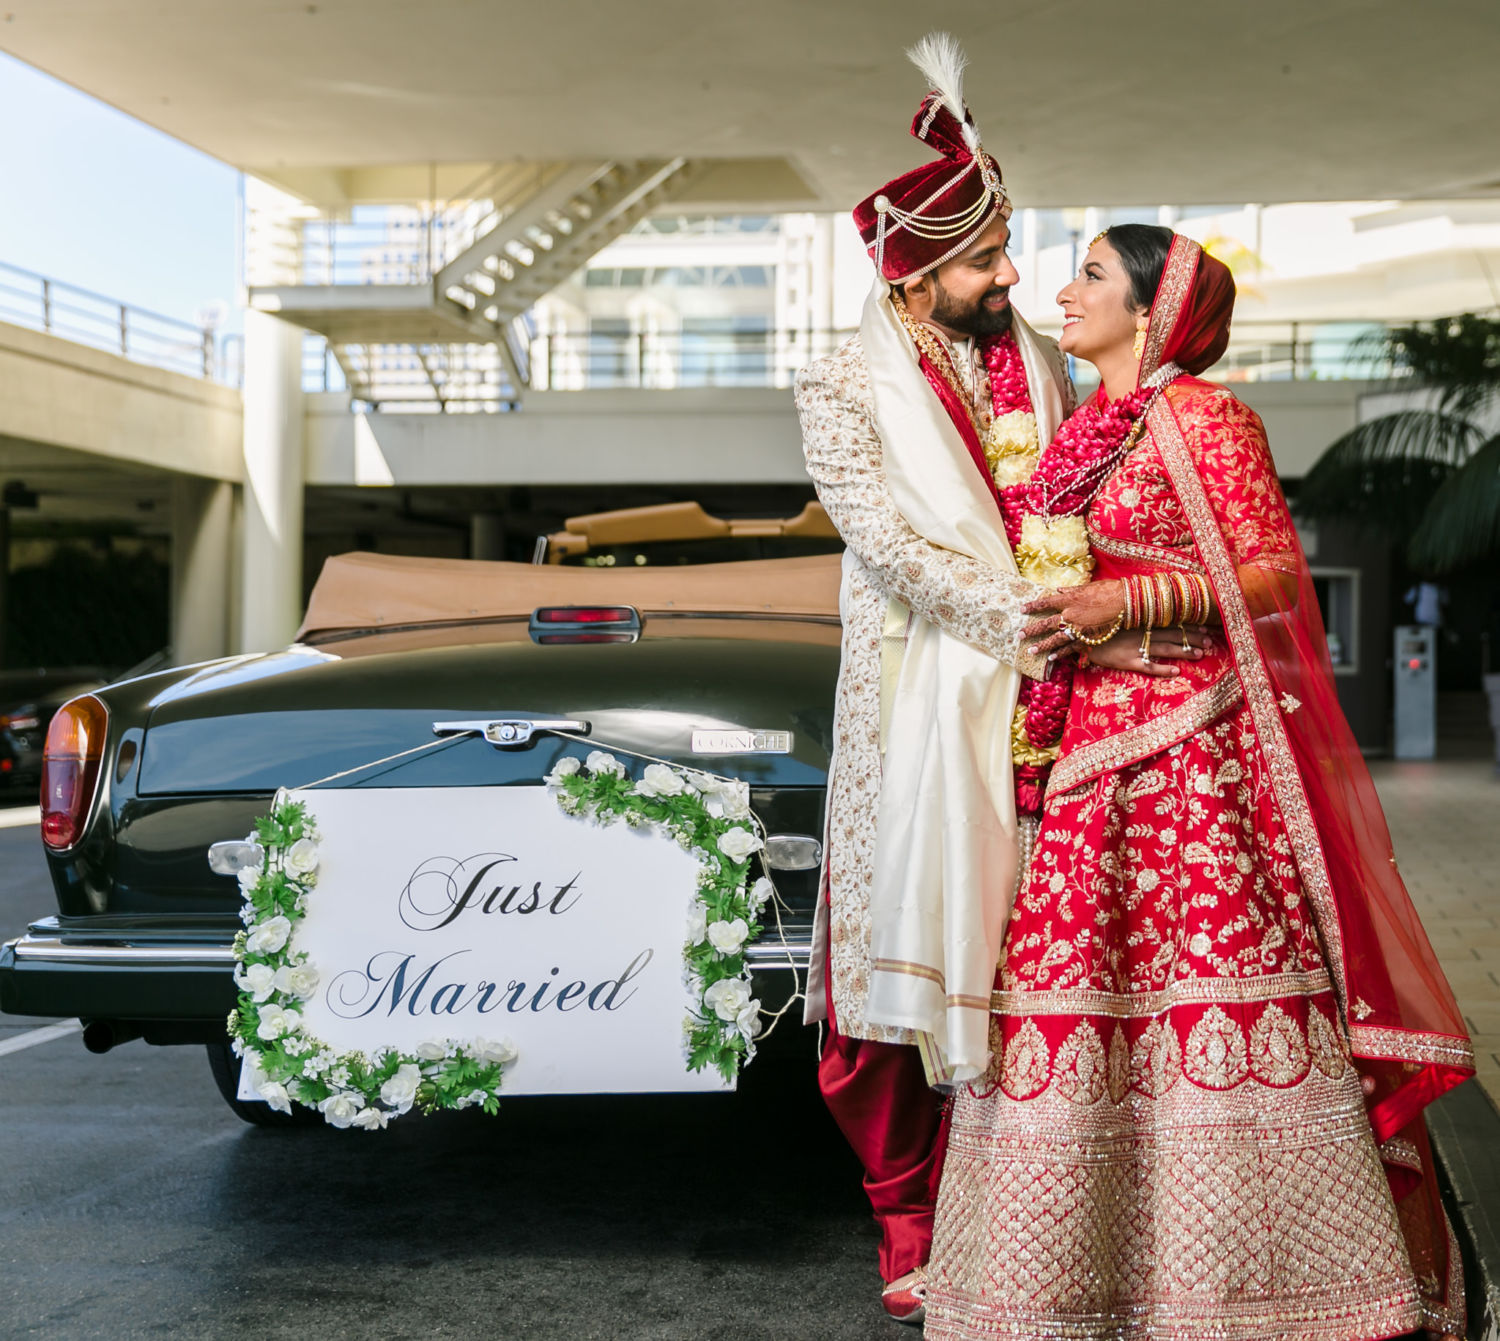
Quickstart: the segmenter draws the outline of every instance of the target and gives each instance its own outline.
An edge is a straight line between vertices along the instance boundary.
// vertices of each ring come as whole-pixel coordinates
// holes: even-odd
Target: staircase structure
[[[466,413],[516,407],[530,381],[528,311],[532,304],[648,213],[671,200],[696,178],[703,165],[686,159],[495,164],[452,200],[324,211],[258,183],[247,189],[245,264],[249,304],[325,337],[355,399],[371,407]]]

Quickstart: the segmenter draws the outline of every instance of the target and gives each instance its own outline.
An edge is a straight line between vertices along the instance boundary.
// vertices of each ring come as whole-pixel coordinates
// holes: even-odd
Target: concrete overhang
[[[0,469],[35,472],[37,450],[65,449],[59,469],[167,472],[237,482],[244,472],[241,453],[242,405],[239,391],[213,382],[145,365],[56,336],[0,323],[0,441],[8,445]]]
[[[585,481],[598,485],[807,485],[801,433],[789,388],[699,388],[665,391],[532,392],[522,414],[349,414],[345,397],[328,394],[309,395],[305,401],[304,455],[306,483],[320,488],[428,488],[567,485]],[[1362,402],[1373,389],[1367,382],[1237,383],[1233,390],[1265,419],[1279,472],[1285,477],[1300,477],[1328,444],[1359,422]]]
[[[2,49],[221,159],[314,198],[425,198],[433,182],[462,182],[464,168],[516,159],[637,159],[681,155],[723,164],[695,188],[697,204],[846,207],[890,176],[925,159],[905,131],[923,88],[901,53],[927,26],[912,6],[885,0],[764,0],[755,6],[660,0],[606,6],[594,0],[555,0],[545,5],[403,0],[240,0],[232,6],[192,0],[9,0],[0,27]],[[1500,27],[1492,0],[1263,0],[1252,6],[1166,0],[953,1],[934,20],[961,36],[971,56],[968,98],[1020,204],[1036,206],[1445,197],[1500,194],[1500,143],[1487,130],[1500,122]]]
[[[267,287],[255,289],[251,295],[251,306],[324,336],[330,343],[403,342],[418,344],[493,340],[493,327],[486,332],[477,320],[454,304],[435,300],[431,285],[370,285]]]

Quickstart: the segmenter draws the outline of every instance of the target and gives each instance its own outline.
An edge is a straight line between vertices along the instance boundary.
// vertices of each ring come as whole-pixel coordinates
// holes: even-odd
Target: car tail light
[[[39,717],[33,712],[21,712],[23,713],[0,714],[0,730],[9,730],[24,731],[34,729],[40,725]]]
[[[639,637],[642,625],[639,612],[632,606],[558,606],[537,608],[531,616],[529,630],[532,639],[539,644],[564,643],[633,642]]]
[[[43,843],[55,850],[66,849],[79,841],[96,791],[109,714],[103,702],[89,694],[65,703],[52,718],[44,745],[41,793]]]

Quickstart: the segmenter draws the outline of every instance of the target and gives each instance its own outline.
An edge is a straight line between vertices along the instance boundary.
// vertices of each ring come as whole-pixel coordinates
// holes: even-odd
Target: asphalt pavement
[[[762,1056],[732,1096],[509,1099],[493,1119],[474,1112],[400,1119],[384,1132],[250,1128],[219,1100],[202,1047],[155,1048],[133,1041],[101,1057],[87,1054],[75,1032],[60,1037],[32,1032],[53,1022],[0,1016],[0,1337],[84,1337],[681,1338],[850,1340],[911,1335],[880,1313],[875,1231],[859,1186],[859,1170],[816,1097],[812,1030],[786,1060]],[[54,908],[34,824],[0,829],[0,939]]]

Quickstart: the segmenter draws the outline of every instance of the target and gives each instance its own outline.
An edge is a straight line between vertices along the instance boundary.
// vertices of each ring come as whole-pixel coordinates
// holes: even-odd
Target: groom
[[[864,1184],[882,1233],[879,1259],[885,1312],[900,1321],[920,1323],[941,1158],[942,1097],[930,1084],[981,1075],[987,1060],[988,1005],[1004,912],[1020,861],[1009,761],[1010,720],[1021,675],[1044,676],[1046,661],[1022,650],[1023,606],[1041,590],[1017,576],[1001,522],[991,459],[1048,442],[1073,400],[1056,344],[1036,336],[1010,308],[1009,289],[1019,278],[1008,256],[1010,202],[961,97],[962,56],[952,38],[934,34],[911,53],[933,91],[922,101],[911,133],[942,156],[885,184],[853,212],[878,274],[858,336],[800,373],[795,389],[808,469],[826,511],[846,543],[841,604],[843,635],[828,796],[826,861],[808,992],[808,1020],[827,1018],[830,1028],[818,1075],[825,1102],[865,1167]]]

